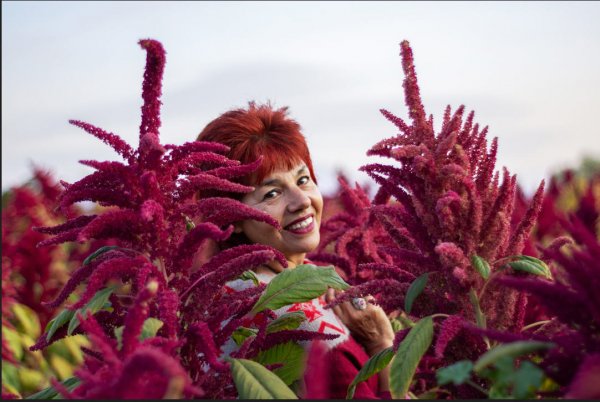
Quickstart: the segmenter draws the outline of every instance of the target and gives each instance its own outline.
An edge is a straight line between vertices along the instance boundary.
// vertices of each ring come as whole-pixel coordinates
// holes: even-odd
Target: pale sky
[[[446,104],[475,111],[475,121],[489,128],[489,138],[499,136],[498,169],[505,165],[528,192],[557,169],[577,165],[584,155],[600,158],[599,128],[595,120],[600,110],[600,2],[132,2],[2,2],[2,190],[21,183],[31,176],[31,163],[53,171],[57,177],[72,183],[93,171],[77,162],[82,159],[121,160],[109,147],[66,121],[80,119],[117,134],[137,148],[145,51],[136,42],[147,37],[161,41],[168,55],[164,74],[161,142],[177,144],[192,140],[211,119],[232,108],[245,106],[250,99],[290,107],[290,115],[303,126],[323,193],[330,193],[336,186],[335,172],[339,169],[361,183],[370,181],[358,168],[365,164],[382,160],[366,156],[366,151],[379,140],[396,135],[396,128],[378,113],[382,107],[405,119],[408,113],[404,101],[399,43],[405,39],[410,40],[425,108],[439,124]]]

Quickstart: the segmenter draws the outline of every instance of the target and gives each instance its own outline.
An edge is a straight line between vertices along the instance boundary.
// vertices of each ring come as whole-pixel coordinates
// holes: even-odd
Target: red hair
[[[274,110],[270,104],[258,105],[250,101],[247,109],[235,109],[224,113],[209,123],[197,137],[197,141],[214,141],[228,146],[230,150],[226,155],[231,159],[239,160],[243,164],[254,162],[262,155],[263,161],[257,170],[251,174],[236,181],[248,185],[259,183],[273,171],[279,169],[289,170],[295,167],[298,163],[305,162],[309,170],[312,179],[316,184],[316,178],[314,173],[309,151],[304,135],[300,131],[300,125],[294,120],[287,116],[287,106]]]

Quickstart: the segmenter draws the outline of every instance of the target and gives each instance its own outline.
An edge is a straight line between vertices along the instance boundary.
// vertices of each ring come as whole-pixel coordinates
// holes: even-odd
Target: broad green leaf
[[[156,336],[157,332],[163,325],[162,321],[153,317],[148,317],[144,322],[139,336],[139,340],[142,341],[148,338]],[[116,340],[117,338],[118,349],[121,349],[122,345],[122,338],[124,326],[120,326],[114,329]]]
[[[475,363],[473,369],[477,374],[486,367],[494,363],[499,359],[504,356],[516,357],[522,355],[530,353],[535,351],[547,349],[554,347],[554,344],[545,342],[533,341],[518,341],[497,346],[483,354]]]
[[[270,348],[259,353],[254,360],[259,363],[266,366],[270,364],[281,363],[284,365],[272,370],[286,385],[290,385],[295,381],[301,378],[304,371],[304,350],[300,345],[290,340],[289,342],[278,344]]]
[[[425,273],[420,276],[413,281],[407,291],[405,298],[405,304],[404,309],[407,314],[409,314],[412,308],[415,299],[421,294],[425,287],[428,280],[429,273]]]
[[[296,311],[283,314],[268,324],[266,329],[267,333],[271,333],[283,330],[292,330],[298,328],[302,322],[306,320],[306,314],[302,311]]]
[[[259,284],[259,281],[254,272],[250,270],[248,270],[241,274],[238,278],[244,281],[248,280],[252,280],[253,284],[256,286],[260,285]]]
[[[517,271],[521,271],[529,273],[538,276],[544,277],[548,279],[553,279],[550,271],[546,264],[539,260],[529,257],[529,259],[522,259],[515,261],[509,262],[508,265],[513,269]],[[527,256],[520,256],[521,258]],[[538,260],[536,261],[532,260]]]
[[[258,330],[252,328],[240,327],[239,327],[235,330],[234,330],[232,334],[232,338],[238,346],[241,346],[246,339],[251,336],[255,336],[258,332]]]
[[[46,327],[47,331],[46,340],[49,341],[56,331],[66,323],[72,320],[75,314],[75,311],[64,309],[55,317],[50,321]]]
[[[332,266],[324,267],[319,267],[312,265],[306,264],[297,266],[293,269],[287,269],[275,276],[271,281],[251,311],[251,313],[256,313],[266,309],[275,310],[279,308],[293,303],[309,301],[325,293],[328,287],[340,290],[348,289],[349,285],[340,277]]]
[[[56,399],[56,397],[60,398],[62,396],[58,392],[54,387],[51,386],[47,388],[25,398],[26,399]],[[76,377],[71,377],[60,382],[71,392],[76,386],[80,384],[80,380]]]
[[[113,249],[118,248],[118,246],[103,246],[98,249],[87,257],[85,259],[82,264],[83,266],[87,265],[92,261],[102,254],[103,254]]]
[[[257,362],[245,359],[237,359],[227,358],[231,365],[232,376],[240,399],[298,399],[292,390],[275,374]]]
[[[409,387],[417,367],[422,357],[430,346],[433,336],[433,319],[429,316],[417,322],[400,344],[391,365],[390,374],[391,392],[394,398],[404,398],[409,389]]]
[[[471,375],[471,371],[473,367],[473,363],[468,360],[462,360],[451,365],[437,370],[436,375],[437,381],[439,385],[443,385],[447,384],[451,382],[455,385],[459,385],[470,379]]]
[[[362,367],[348,388],[347,392],[346,399],[352,399],[357,385],[361,382],[365,381],[369,378],[388,366],[394,355],[393,347],[389,347],[372,356]]]
[[[116,286],[111,286],[98,291],[88,303],[83,307],[77,310],[71,319],[68,327],[67,334],[71,335],[74,330],[79,326],[79,320],[77,317],[77,313],[81,313],[85,316],[87,310],[90,314],[94,314],[100,310],[109,307],[110,303],[107,302],[111,294],[116,288]]]
[[[473,255],[471,259],[472,264],[482,277],[486,280],[489,278],[490,273],[491,269],[489,264],[486,260],[481,257],[477,255]]]
[[[515,372],[513,390],[513,396],[517,399],[522,399],[534,397],[536,391],[541,387],[544,376],[544,372],[532,363],[528,361],[523,361],[520,365],[519,369]]]

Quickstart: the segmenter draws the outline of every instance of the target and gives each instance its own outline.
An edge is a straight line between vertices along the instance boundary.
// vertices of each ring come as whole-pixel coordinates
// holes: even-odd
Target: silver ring
[[[351,300],[351,303],[355,309],[360,310],[365,310],[367,307],[367,301],[363,298],[356,297]]]

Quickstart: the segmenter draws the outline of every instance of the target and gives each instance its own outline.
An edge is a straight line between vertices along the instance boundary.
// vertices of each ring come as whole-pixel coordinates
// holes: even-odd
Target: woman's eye
[[[263,196],[263,199],[269,199],[273,198],[277,195],[277,191],[276,190],[272,190],[268,192]]]
[[[302,185],[308,183],[310,181],[310,177],[308,176],[302,176],[298,181],[298,185]]]

